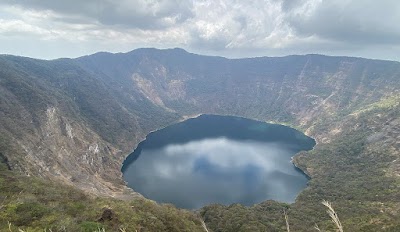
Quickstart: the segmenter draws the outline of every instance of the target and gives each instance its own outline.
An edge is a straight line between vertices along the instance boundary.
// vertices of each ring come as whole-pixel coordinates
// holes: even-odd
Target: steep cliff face
[[[119,196],[131,192],[124,187],[119,168],[126,154],[122,152],[114,141],[106,140],[100,136],[98,131],[107,131],[111,128],[125,127],[121,135],[112,129],[109,133],[130,137],[123,132],[139,130],[136,119],[124,112],[107,92],[107,88],[81,69],[67,61],[56,61],[48,62],[22,58],[3,56],[1,60],[0,82],[1,126],[1,148],[4,155],[8,158],[11,168],[26,174],[55,179],[96,194]],[[131,133],[131,141],[139,141],[138,137]],[[97,132],[93,128],[100,124],[104,124]],[[115,120],[116,117],[125,117],[119,121]]]
[[[168,50],[141,49],[125,54],[115,54],[101,53],[72,60],[66,59],[44,61],[8,56],[1,56],[1,96],[3,148],[13,167],[29,174],[54,177],[94,192],[115,191],[114,186],[121,186],[119,167],[124,158],[149,132],[177,121],[185,116],[203,113],[236,115],[261,120],[286,123],[301,129],[322,143],[328,143],[334,135],[340,134],[341,128],[340,118],[386,97],[399,95],[400,66],[397,62],[380,61],[343,57],[328,57],[316,55],[228,60],[224,58],[199,56],[177,49]]]
[[[317,138],[321,142],[328,139],[329,135],[323,136],[324,132],[314,132],[314,127],[334,118],[347,115],[354,111],[385,98],[400,95],[399,87],[400,65],[396,62],[383,61],[346,57],[329,57],[317,55],[297,56],[291,56],[279,58],[259,58],[230,60],[218,57],[207,57],[191,54],[179,49],[165,50],[141,49],[125,54],[100,54],[79,58],[76,62],[86,69],[95,72],[116,89],[120,88],[128,97],[133,98],[139,94],[166,111],[175,112],[180,115],[187,115],[201,113],[230,114],[263,120],[274,121],[285,123],[298,127]],[[114,63],[117,59],[122,63]],[[119,83],[125,83],[124,87]]]
[[[317,55],[295,56],[276,58],[227,59],[219,57],[207,57],[188,53],[180,49],[163,50],[149,49],[139,49],[131,52],[118,54],[100,53],[75,59],[65,59],[45,61],[9,56],[0,56],[0,152],[6,157],[11,168],[27,174],[56,179],[93,193],[121,197],[132,195],[125,187],[119,170],[123,160],[149,132],[164,127],[189,116],[203,113],[239,116],[266,121],[272,121],[291,125],[314,137],[318,143],[314,151],[302,154],[295,159],[296,163],[313,177],[309,188],[299,196],[299,205],[307,201],[307,196],[319,196],[312,201],[320,201],[319,197],[329,196],[328,192],[319,195],[315,193],[322,186],[326,189],[339,187],[335,171],[349,169],[349,173],[363,168],[359,164],[371,167],[376,163],[382,170],[377,181],[399,181],[399,129],[400,63],[347,57],[329,57]],[[351,147],[352,141],[359,146],[350,151],[340,147]],[[361,174],[355,179],[365,184]],[[333,166],[337,168],[328,173],[325,169]],[[398,185],[391,184],[391,191],[398,189]],[[333,177],[332,185],[325,185],[322,181],[331,181]],[[393,212],[397,205],[390,205]],[[359,196],[355,192],[346,194]]]

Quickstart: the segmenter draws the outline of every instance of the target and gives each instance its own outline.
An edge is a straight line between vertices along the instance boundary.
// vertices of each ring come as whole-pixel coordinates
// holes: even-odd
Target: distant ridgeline
[[[400,198],[400,144],[400,64],[396,62],[347,57],[331,57],[319,55],[233,59],[195,55],[180,49],[139,49],[128,53],[100,53],[75,59],[61,59],[48,61],[4,55],[0,56],[0,149],[2,162],[7,164],[0,172],[12,173],[1,179],[6,184],[12,177],[15,183],[25,183],[17,173],[45,180],[76,187],[70,194],[78,194],[78,189],[99,196],[112,196],[117,199],[126,199],[137,195],[126,187],[120,171],[123,159],[151,132],[198,114],[230,115],[290,125],[315,139],[318,143],[312,151],[299,153],[294,159],[295,164],[311,177],[308,187],[300,193],[295,203],[290,205],[267,201],[250,207],[213,205],[202,208],[200,214],[211,231],[266,231],[281,230],[286,227],[281,209],[286,208],[293,231],[308,231],[317,223],[321,230],[333,230],[330,220],[320,202],[324,199],[332,202],[342,221],[345,231],[400,231],[400,216],[398,202]],[[23,184],[4,187],[0,184],[0,227],[8,228],[7,220],[24,228],[39,228],[46,221],[50,228],[56,228],[56,219],[50,220],[48,205],[55,204],[45,200],[30,201],[28,196],[18,200],[11,197],[16,190],[25,191]],[[89,221],[83,227],[88,228],[101,216],[88,213],[82,217],[79,210],[72,211],[69,223]],[[169,206],[155,206],[152,212],[161,224],[167,221]],[[180,221],[180,229],[201,224],[196,216],[185,211],[188,221]],[[150,229],[152,216],[137,219],[137,225]],[[45,193],[47,189],[38,184],[30,196]],[[134,206],[139,208],[151,203],[143,201]],[[109,228],[118,223],[101,223]],[[18,205],[24,203],[30,204],[18,210]],[[23,220],[17,215],[29,217],[33,220]],[[32,212],[24,216],[20,212]]]

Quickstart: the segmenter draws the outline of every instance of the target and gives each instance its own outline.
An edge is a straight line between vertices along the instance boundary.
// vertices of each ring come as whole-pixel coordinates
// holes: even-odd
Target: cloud
[[[289,158],[294,154],[289,149],[287,144],[269,143],[250,141],[239,141],[221,137],[219,138],[197,140],[181,144],[172,144],[156,149],[143,149],[138,159],[129,166],[124,172],[124,178],[133,189],[152,199],[164,202],[171,202],[178,206],[186,208],[198,208],[207,204],[214,203],[230,204],[239,202],[247,205],[251,205],[268,199],[272,199],[289,202],[293,202],[298,192],[305,187],[307,179],[295,169]]]
[[[359,44],[399,44],[400,38],[400,31],[396,25],[400,20],[400,5],[398,1],[389,1],[377,2],[372,0],[354,1],[333,1],[311,0],[309,1],[294,1],[298,4],[290,3],[283,4],[286,13],[286,19],[289,24],[295,31],[298,36],[308,37],[314,35],[324,39],[340,42],[344,44],[357,42]]]
[[[279,2],[273,1],[261,1],[263,0],[254,1],[250,4],[235,0],[233,1],[215,1],[209,0],[194,4],[195,17],[192,19],[195,21],[191,27],[191,44],[200,48],[205,46],[209,43],[214,49],[224,49],[258,47],[262,47],[266,45],[270,47],[280,47],[284,41],[281,36],[285,37],[289,32],[283,21]],[[278,39],[277,40],[276,35],[280,35]]]
[[[400,49],[400,28],[396,25],[400,20],[400,2],[393,0],[380,1],[368,0],[339,0],[335,1],[321,0],[255,0],[250,3],[237,0],[133,0],[114,1],[110,0],[63,1],[43,0],[2,0],[0,4],[0,41],[11,41],[11,37],[22,39],[29,38],[33,41],[51,41],[65,45],[64,50],[60,49],[59,57],[74,51],[75,56],[102,50],[114,51],[126,51],[141,47],[182,47],[194,52],[233,57],[268,55],[281,55],[311,53],[321,53],[337,55],[365,56],[375,58],[397,59]],[[16,49],[32,50],[29,46],[33,43],[15,44]],[[13,53],[13,49],[0,45],[0,49]],[[41,54],[32,54],[32,56],[44,56]]]
[[[30,0],[22,1],[6,0],[1,4],[13,6],[28,10],[33,10],[39,12],[44,12],[49,11],[54,13],[54,19],[61,21],[72,23],[98,23],[104,25],[117,25],[129,28],[152,29],[159,29],[175,25],[183,22],[192,16],[191,10],[192,6],[191,1],[167,0],[123,0],[119,1],[105,0],[87,0],[83,1],[77,0],[64,1],[42,0]]]
[[[4,20],[0,19],[0,32],[3,36],[6,35],[15,35],[22,34],[20,35],[30,34],[34,35],[47,36],[49,35],[48,31],[41,28],[24,22],[25,21],[19,20]]]

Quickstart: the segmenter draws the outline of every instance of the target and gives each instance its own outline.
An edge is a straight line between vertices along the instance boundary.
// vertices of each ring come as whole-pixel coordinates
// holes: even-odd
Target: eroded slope
[[[150,131],[161,128],[189,116],[201,113],[235,115],[265,121],[273,121],[290,125],[300,129],[316,139],[318,143],[315,149],[296,158],[296,163],[312,177],[310,185],[290,208],[289,214],[293,219],[295,228],[306,231],[316,222],[329,229],[329,221],[319,203],[323,198],[337,203],[338,212],[345,215],[344,225],[355,230],[394,228],[398,216],[399,206],[397,202],[399,189],[399,116],[400,64],[395,62],[343,57],[329,57],[316,55],[242,59],[231,60],[219,57],[208,57],[191,54],[179,49],[166,50],[141,49],[123,54],[100,53],[72,60],[43,61],[2,55],[0,63],[1,152],[8,158],[10,167],[27,174],[61,180],[93,193],[116,196],[126,196],[119,169],[124,158]],[[203,209],[206,221],[213,229],[228,228],[229,220],[208,218],[219,207]],[[285,226],[273,219],[268,228]],[[253,219],[258,223],[266,218]]]

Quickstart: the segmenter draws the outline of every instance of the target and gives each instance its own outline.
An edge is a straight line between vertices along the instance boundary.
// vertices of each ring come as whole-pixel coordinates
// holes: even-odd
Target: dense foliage
[[[21,176],[7,169],[3,162],[0,166],[0,231],[8,231],[10,222],[12,231],[18,231],[20,229],[31,232],[40,231],[72,231],[93,232],[103,228],[107,231],[118,231],[122,229],[128,231],[204,231],[201,224],[200,218],[193,213],[183,210],[177,209],[171,205],[159,205],[149,200],[139,198],[128,202],[109,198],[100,198],[87,195],[73,187],[47,181],[38,178],[32,177]]]
[[[201,214],[212,231],[250,231],[246,228],[252,227],[251,231],[285,231],[285,224],[283,210],[288,212],[291,228],[295,231],[312,231],[316,223],[321,230],[335,231],[335,227],[326,213],[326,208],[321,205],[322,200],[332,201],[346,231],[400,231],[399,201],[400,197],[400,181],[397,174],[392,173],[391,167],[399,156],[399,147],[398,140],[387,140],[387,136],[400,133],[400,101],[393,101],[393,99],[385,99],[377,104],[367,107],[356,116],[341,118],[343,126],[343,133],[327,144],[317,145],[315,149],[309,152],[303,152],[296,160],[301,168],[308,171],[312,177],[307,188],[299,195],[295,203],[291,205],[284,205],[274,202],[266,202],[252,207],[215,205],[203,207]],[[270,207],[261,207],[266,205]]]

